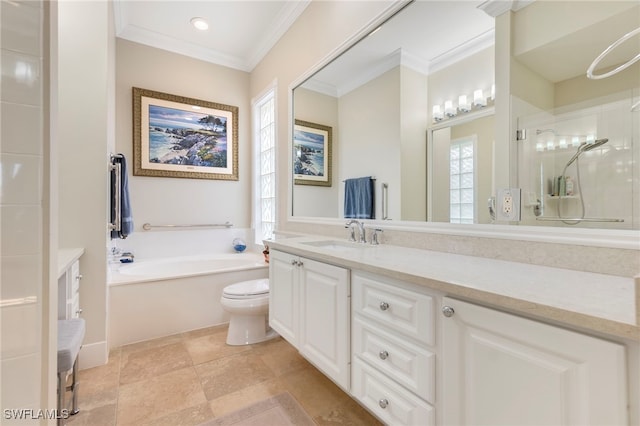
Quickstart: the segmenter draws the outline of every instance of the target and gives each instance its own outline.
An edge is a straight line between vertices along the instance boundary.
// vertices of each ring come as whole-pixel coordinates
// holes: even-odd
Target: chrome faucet
[[[357,225],[359,232],[359,238],[358,243],[366,243],[366,235],[364,225],[365,224],[355,219],[352,219],[346,223],[345,228],[348,228],[350,231],[349,241],[356,242],[355,234],[355,230],[353,226],[354,224]]]

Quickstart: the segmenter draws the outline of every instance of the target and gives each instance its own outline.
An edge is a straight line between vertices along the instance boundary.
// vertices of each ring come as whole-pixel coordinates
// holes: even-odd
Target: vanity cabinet
[[[437,296],[424,291],[416,291],[404,283],[355,271],[352,274],[352,304],[353,308],[352,329],[352,395],[387,424],[402,425],[435,425],[436,347],[436,318],[434,310],[437,305]]]
[[[443,317],[442,339],[443,397],[443,424],[452,425],[495,424],[535,424],[628,425],[625,346],[491,309],[445,297],[442,301],[447,317]]]
[[[272,328],[299,350],[301,354],[347,392],[350,386],[350,296],[349,273],[347,269],[278,251],[270,251],[270,288],[269,321]]]
[[[80,305],[80,282],[82,278],[80,267],[80,257],[84,253],[84,249],[66,249],[59,252],[58,283],[58,319],[67,319],[79,317],[82,312]]]

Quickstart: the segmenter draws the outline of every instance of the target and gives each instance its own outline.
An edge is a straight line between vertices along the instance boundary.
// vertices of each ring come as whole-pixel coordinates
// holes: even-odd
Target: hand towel
[[[111,239],[118,238],[124,239],[133,232],[133,220],[129,194],[127,168],[126,163],[126,157],[122,154],[120,154],[113,159],[114,163],[120,163],[121,166],[120,171],[121,175],[120,180],[120,214],[121,220],[120,227],[120,231],[111,231]],[[115,213],[115,197],[117,193],[115,186],[116,184],[115,173],[117,173],[117,168],[111,175],[111,220],[114,224],[116,214]]]
[[[374,180],[370,177],[362,177],[345,180],[345,191],[344,214],[344,218],[371,219],[375,219],[374,188]]]

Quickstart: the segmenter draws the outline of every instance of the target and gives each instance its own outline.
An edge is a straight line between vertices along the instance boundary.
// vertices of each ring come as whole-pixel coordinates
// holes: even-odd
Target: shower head
[[[603,145],[608,142],[608,138],[596,139],[593,143],[583,142],[578,148],[576,152],[573,157],[569,160],[565,166],[565,169],[575,161],[576,161],[583,152],[589,151]]]

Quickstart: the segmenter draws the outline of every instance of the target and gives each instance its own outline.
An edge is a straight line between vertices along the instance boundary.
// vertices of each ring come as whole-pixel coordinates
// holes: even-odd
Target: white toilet
[[[276,332],[269,327],[268,322],[269,294],[269,278],[241,282],[224,287],[221,303],[224,309],[230,313],[230,319],[226,344],[231,345],[246,345],[265,341],[279,336]]]

